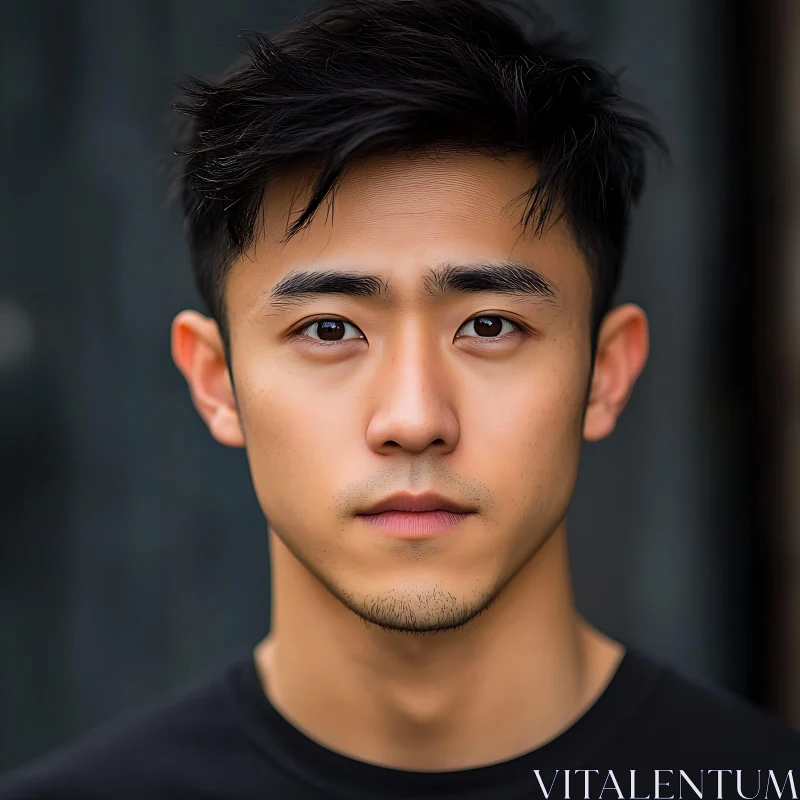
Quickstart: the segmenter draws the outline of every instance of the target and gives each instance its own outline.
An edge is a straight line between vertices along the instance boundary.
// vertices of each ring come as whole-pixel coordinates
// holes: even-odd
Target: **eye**
[[[482,315],[473,318],[464,323],[457,333],[455,337],[464,336],[471,338],[477,337],[484,338],[495,338],[516,330],[521,330],[520,326],[508,319],[497,315]]]
[[[328,318],[314,321],[299,331],[297,332],[317,341],[328,342],[337,342],[365,338],[362,332],[353,324],[340,319]]]

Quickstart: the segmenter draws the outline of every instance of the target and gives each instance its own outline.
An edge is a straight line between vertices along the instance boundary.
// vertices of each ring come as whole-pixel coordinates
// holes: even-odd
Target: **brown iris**
[[[502,328],[502,321],[500,317],[477,317],[473,321],[475,331],[479,336],[490,337],[494,337],[500,335]]]
[[[340,320],[321,320],[316,323],[318,335],[320,339],[327,341],[334,341],[342,339],[345,333],[345,323]]]

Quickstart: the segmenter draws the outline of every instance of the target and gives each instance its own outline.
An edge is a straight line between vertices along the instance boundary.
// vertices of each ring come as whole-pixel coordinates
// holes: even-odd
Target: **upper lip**
[[[363,515],[376,514],[389,511],[414,512],[421,512],[441,510],[458,513],[472,513],[474,509],[432,492],[427,492],[419,494],[413,494],[404,492],[394,494],[359,512]]]

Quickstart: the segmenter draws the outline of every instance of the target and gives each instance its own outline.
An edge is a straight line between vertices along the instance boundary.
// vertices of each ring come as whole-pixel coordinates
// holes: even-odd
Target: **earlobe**
[[[634,385],[645,365],[649,349],[647,317],[642,309],[632,304],[626,304],[610,311],[604,319],[599,332],[592,384],[583,423],[583,437],[588,441],[595,441],[605,438],[614,430],[618,418],[630,396]]]
[[[244,440],[221,336],[217,324],[214,320],[195,311],[187,310],[178,314],[173,321],[171,332],[171,350],[174,363],[186,379],[194,405],[215,439],[222,444],[232,447],[244,447]]]

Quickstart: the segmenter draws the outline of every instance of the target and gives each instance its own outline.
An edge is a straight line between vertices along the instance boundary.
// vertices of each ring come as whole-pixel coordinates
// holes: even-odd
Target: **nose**
[[[386,354],[386,360],[374,377],[374,396],[377,400],[367,428],[368,445],[377,453],[390,454],[401,450],[419,455],[429,449],[439,454],[449,453],[456,447],[460,434],[458,418],[452,403],[451,384],[446,378],[446,366],[434,343],[420,332],[408,331]]]

